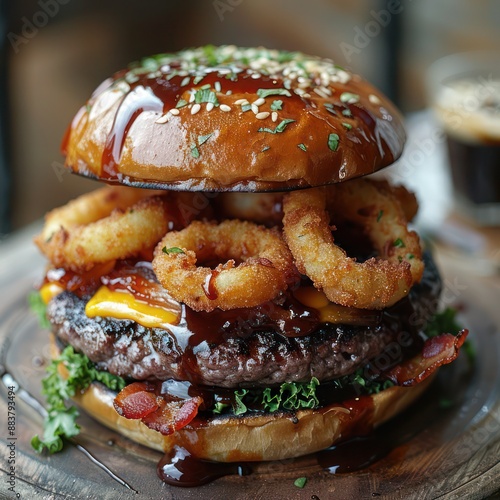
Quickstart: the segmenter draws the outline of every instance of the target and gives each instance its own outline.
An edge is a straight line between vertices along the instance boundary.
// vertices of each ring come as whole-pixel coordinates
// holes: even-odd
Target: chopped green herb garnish
[[[280,122],[280,124],[275,128],[276,133],[280,133],[284,131],[288,124],[295,122],[295,120],[291,119],[285,119]]]
[[[229,407],[229,405],[224,403],[218,402],[215,405],[213,410],[212,410],[214,414],[218,414],[222,413],[222,411],[228,407]]]
[[[241,389],[234,392],[232,410],[235,415],[239,415],[249,411],[248,406],[250,406],[250,411],[256,407],[267,412],[275,412],[281,410],[286,410],[313,409],[319,407],[319,401],[316,395],[316,390],[319,384],[319,380],[313,377],[309,383],[283,383],[279,388],[266,388],[262,391],[257,389]],[[223,406],[221,402],[214,406],[212,411],[218,414],[227,409],[228,405]]]
[[[319,401],[316,395],[316,389],[319,384],[319,380],[314,376],[308,384],[292,383],[282,383],[279,390],[268,388],[264,389],[262,396],[262,401],[265,411],[274,412],[279,409],[296,410],[303,408],[313,409],[319,406]]]
[[[202,49],[207,60],[208,65],[213,66],[217,65],[219,62],[217,55],[217,49],[214,45],[210,44],[206,45]]]
[[[215,92],[213,92],[210,87],[206,88],[202,88],[196,91],[195,96],[195,102],[200,104],[203,103],[212,103],[216,106],[218,106],[219,102],[216,96]]]
[[[198,136],[198,145],[200,146],[204,144],[213,134],[214,133],[208,133],[210,134],[202,135]]]
[[[328,139],[328,147],[333,151],[337,151],[339,142],[339,135],[334,133],[330,133]]]
[[[168,254],[185,254],[185,253],[181,248],[177,247],[172,247],[167,249],[166,247],[163,247],[162,250],[163,253]]]
[[[176,108],[180,108],[185,107],[188,103],[187,101],[183,99],[179,99],[179,100],[176,105]]]
[[[278,58],[278,62],[282,63],[287,62],[294,60],[297,56],[297,54],[298,53],[289,51],[281,50],[283,51],[279,51]]]
[[[260,151],[263,152],[264,152],[270,149],[270,146],[264,146],[262,150]]]
[[[340,98],[341,102],[350,104],[357,103],[359,100],[359,95],[353,93],[347,92],[345,92],[340,95]]]
[[[67,346],[61,353],[47,368],[48,375],[42,381],[42,392],[47,398],[47,415],[44,422],[44,433],[41,439],[37,434],[31,441],[32,446],[37,452],[41,452],[46,448],[50,454],[60,451],[63,446],[62,438],[69,438],[78,434],[81,428],[75,423],[79,413],[75,407],[66,407],[65,400],[88,388],[93,381],[98,381],[114,391],[119,391],[125,387],[125,379],[106,372],[98,371],[87,356],[75,352],[72,346]],[[67,379],[62,377],[58,368],[62,362],[68,373]]]
[[[306,151],[307,151],[307,148],[305,144],[301,143],[299,144],[298,145],[298,146],[301,150]]]
[[[348,123],[344,122],[342,124],[347,130],[351,130],[352,129],[352,125]]]
[[[346,116],[347,117],[351,117],[352,115],[352,111],[351,113],[350,109],[345,109],[342,111],[342,115]]]
[[[257,91],[257,95],[262,98],[265,98],[272,95],[281,95],[289,97],[291,97],[291,95],[290,91],[284,88],[270,88],[268,89],[258,89]]]
[[[273,112],[274,111],[282,110],[283,102],[282,100],[274,100],[271,105],[270,108]]]
[[[336,116],[337,116],[337,111],[335,109],[333,104],[329,103],[325,103],[324,105],[327,110],[327,111]]]
[[[33,290],[28,296],[28,303],[31,309],[37,316],[40,327],[44,329],[49,329],[51,326],[49,321],[46,315],[46,305],[43,300],[39,292]]]
[[[307,482],[307,478],[305,477],[299,477],[294,481],[294,485],[299,488],[304,488]]]
[[[251,110],[251,105],[249,104],[245,104],[241,106],[241,108],[242,112],[246,112],[250,110]]]
[[[407,259],[411,260],[415,258],[414,254],[408,253],[406,256]]]
[[[204,77],[203,75],[199,75],[194,78],[193,83],[194,85],[198,85],[203,79]]]
[[[242,389],[234,392],[234,397],[235,395],[233,406],[233,411],[235,415],[239,415],[244,413],[248,410],[246,406],[243,402],[243,398],[247,395],[249,391],[246,389]]]
[[[363,368],[358,368],[354,374],[344,376],[334,380],[335,386],[339,389],[345,389],[353,386],[357,388],[361,394],[376,394],[394,385],[392,381],[366,377]]]
[[[289,123],[295,122],[295,120],[291,119],[286,119],[282,121],[281,121],[279,125],[277,125],[275,129],[265,128],[260,128],[259,127],[258,132],[265,132],[273,134],[280,133],[282,133],[285,129]]]
[[[376,219],[378,223],[380,221],[383,215],[384,211],[382,210],[380,210],[377,216],[377,219]]]
[[[398,238],[393,242],[393,246],[397,248],[403,248],[406,246],[401,238]]]
[[[191,154],[193,158],[198,159],[200,155],[199,151],[196,145],[194,144],[192,144],[191,147]]]
[[[211,87],[211,85],[209,84],[205,84],[199,88],[202,90],[210,89]]]

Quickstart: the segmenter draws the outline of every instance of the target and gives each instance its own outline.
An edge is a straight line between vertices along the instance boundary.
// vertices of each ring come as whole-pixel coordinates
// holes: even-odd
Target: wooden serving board
[[[500,490],[500,344],[498,310],[500,287],[453,268],[449,262],[444,262],[446,295],[464,306],[462,319],[469,328],[476,351],[476,364],[471,368],[463,355],[455,364],[442,369],[428,393],[415,405],[382,430],[390,437],[395,429],[417,425],[427,418],[427,423],[416,436],[367,469],[345,474],[332,474],[320,468],[312,457],[257,464],[252,475],[226,477],[200,488],[176,489],[163,484],[156,475],[156,465],[161,456],[106,429],[85,415],[79,419],[83,430],[76,440],[111,471],[129,484],[137,493],[120,484],[71,443],[62,452],[49,457],[36,455],[30,445],[31,437],[42,430],[42,420],[39,414],[23,400],[22,391],[16,394],[16,464],[15,489],[23,498],[126,499],[277,499],[379,499],[484,498]],[[0,247],[0,363],[24,389],[41,401],[40,380],[43,376],[49,348],[47,333],[39,329],[26,304],[26,295],[42,272],[44,263],[31,244],[32,229]],[[10,380],[4,375],[0,390],[1,447],[6,450],[7,386]],[[10,495],[7,482],[0,481],[0,497]],[[303,488],[294,487],[294,479],[306,476],[307,482]],[[6,472],[8,465],[4,458],[1,468]]]

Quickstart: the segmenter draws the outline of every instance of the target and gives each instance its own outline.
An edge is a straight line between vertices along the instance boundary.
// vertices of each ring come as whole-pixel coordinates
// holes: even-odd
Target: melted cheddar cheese
[[[331,302],[322,291],[318,290],[311,286],[304,286],[297,289],[294,293],[295,298],[300,301],[304,306],[316,309],[319,313],[319,318],[320,322],[337,324],[341,323],[350,324],[363,324],[364,319],[375,314],[371,311],[367,310],[361,310],[336,304]]]
[[[132,320],[146,327],[153,328],[163,328],[176,323],[178,319],[178,313],[173,310],[169,310],[162,307],[150,305],[142,301],[137,300],[131,292],[123,291],[113,291],[105,286],[101,286],[87,304],[85,308],[86,315],[91,318],[98,316]]]
[[[50,282],[45,284],[40,288],[39,292],[41,297],[43,301],[46,305],[50,302],[50,300],[64,291],[64,288],[59,284],[52,282]]]

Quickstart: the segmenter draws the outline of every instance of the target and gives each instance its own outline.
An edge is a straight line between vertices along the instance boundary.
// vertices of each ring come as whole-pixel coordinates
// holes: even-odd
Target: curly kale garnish
[[[37,435],[33,437],[31,443],[36,452],[42,452],[45,448],[51,454],[60,451],[63,446],[63,438],[70,438],[78,434],[81,429],[75,421],[79,414],[74,406],[67,407],[65,401],[74,396],[77,392],[87,389],[93,381],[99,381],[112,390],[119,391],[125,386],[125,380],[109,373],[97,370],[87,356],[75,352],[72,346],[68,346],[62,352],[47,368],[48,375],[42,380],[42,392],[47,398],[47,415],[44,422],[44,433],[42,439]],[[68,376],[61,376],[60,369],[61,363],[64,367]]]

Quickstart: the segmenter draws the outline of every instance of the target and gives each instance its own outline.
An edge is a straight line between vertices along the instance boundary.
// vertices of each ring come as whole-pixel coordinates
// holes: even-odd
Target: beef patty
[[[71,344],[76,350],[85,354],[102,370],[130,379],[186,380],[199,384],[223,387],[267,386],[288,381],[305,382],[314,377],[324,381],[350,374],[384,351],[396,346],[402,332],[417,332],[435,312],[441,286],[439,274],[430,256],[425,255],[426,265],[422,282],[413,287],[409,297],[384,312],[379,324],[367,326],[319,323],[313,332],[305,336],[288,337],[268,326],[255,327],[249,332],[241,322],[225,323],[216,340],[212,333],[207,341],[201,334],[193,335],[184,325],[174,326],[169,330],[144,327],[133,321],[108,318],[88,318],[85,313],[86,298],[80,298],[69,292],[64,292],[52,299],[47,307],[47,314],[56,337],[65,344]]]

